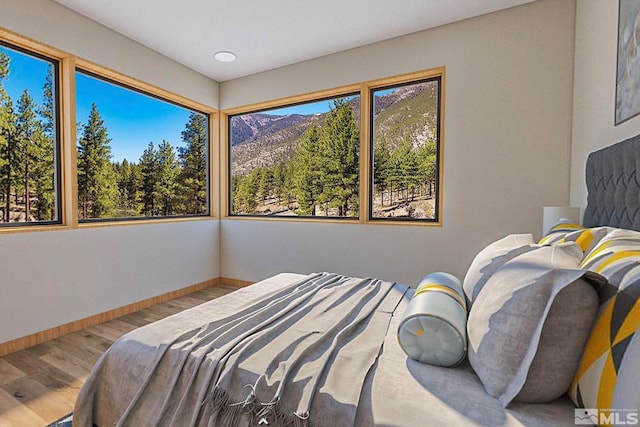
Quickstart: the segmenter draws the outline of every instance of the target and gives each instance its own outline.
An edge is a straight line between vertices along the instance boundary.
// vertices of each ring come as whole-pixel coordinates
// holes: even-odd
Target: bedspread
[[[274,425],[354,426],[357,407],[367,375],[381,352],[392,315],[409,287],[375,279],[352,278],[328,273],[317,273],[252,301],[230,314],[207,322],[197,321],[167,322],[164,328],[146,328],[144,334],[134,332],[124,336],[100,359],[81,391],[74,416],[74,425],[91,426],[95,418],[94,409],[119,413],[114,420],[118,426],[131,425],[139,426]],[[100,386],[101,375],[114,375],[110,366],[117,358],[117,365],[135,365],[135,375],[124,375],[116,381],[110,380],[110,390]],[[99,401],[119,392],[130,396],[126,406],[112,407]]]
[[[366,374],[356,408],[352,404],[360,379],[340,374],[339,362],[351,367],[345,349],[343,356],[329,362],[331,383],[321,379],[311,400],[310,417],[306,420],[293,415],[300,425],[318,420],[321,425],[353,426],[357,427],[390,426],[557,427],[575,426],[573,403],[566,397],[544,404],[513,403],[505,410],[496,399],[486,394],[481,383],[467,362],[455,368],[448,368],[426,365],[407,358],[397,343],[396,331],[413,292],[396,285],[389,290],[389,297],[397,295],[402,299],[394,311],[387,329],[386,320],[394,304],[379,305],[370,321],[380,323],[380,332],[386,335],[385,341],[373,365]],[[149,384],[145,384],[160,352],[167,351],[174,360],[181,360],[179,347],[168,348],[168,343],[208,324],[231,318],[251,307],[260,310],[265,301],[288,292],[312,276],[290,273],[283,273],[132,331],[115,343],[96,364],[80,394],[75,407],[74,421],[76,426],[89,427],[94,423],[99,427],[169,425],[172,419],[159,410],[165,399],[175,400],[171,368],[165,371],[154,370],[153,375],[159,377]],[[269,403],[275,393],[276,381],[282,382],[282,373],[275,373],[270,383],[256,372],[256,359],[245,357],[238,365],[237,373],[247,380],[237,382],[239,388],[251,384],[255,389],[255,402]],[[302,392],[287,403],[286,389],[279,406],[290,411],[290,415],[301,410]],[[196,408],[197,396],[189,403],[192,408],[209,416],[212,387],[203,390],[204,401],[211,396],[203,408]],[[227,391],[232,404],[251,396],[252,388],[248,387],[235,396],[234,391]],[[284,363],[277,367],[283,371],[290,366],[291,354],[283,353]],[[345,304],[353,306],[366,302],[355,298],[344,297]],[[159,384],[160,380],[165,388],[156,388],[153,395],[146,395],[151,384]],[[362,347],[349,346],[349,352],[370,351],[366,345]],[[248,426],[252,420],[246,413],[240,421],[240,426]],[[225,426],[228,420],[217,419],[211,425]],[[319,331],[321,323],[313,321],[310,331]],[[291,386],[306,391],[304,380]],[[259,427],[279,426],[277,422],[263,423]],[[176,418],[175,426],[189,425],[190,419],[181,424]],[[288,378],[303,378],[299,369],[294,376]],[[194,355],[186,359],[186,365],[192,364]],[[209,421],[200,417],[201,426]],[[257,423],[261,420],[254,417],[253,422]],[[379,339],[376,332],[372,339]],[[334,299],[337,305],[341,298]],[[355,422],[351,422],[355,411]]]

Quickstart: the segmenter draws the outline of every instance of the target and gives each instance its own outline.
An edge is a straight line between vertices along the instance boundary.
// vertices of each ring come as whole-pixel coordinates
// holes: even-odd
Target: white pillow
[[[466,297],[471,305],[491,275],[507,262],[517,256],[535,249],[539,247],[534,240],[532,234],[511,234],[489,245],[477,254],[469,268],[463,282],[463,287]]]
[[[427,275],[423,278],[405,311],[397,332],[398,342],[405,353],[411,358],[420,362],[437,366],[449,367],[457,365],[465,359],[467,345],[466,334],[467,311],[461,281],[451,274],[438,272]]]
[[[567,391],[575,373],[599,306],[599,299],[595,287],[589,283],[595,280],[601,285],[602,279],[578,267],[582,251],[574,242],[550,246],[544,246],[519,256],[504,264],[487,282],[470,312],[467,325],[469,361],[488,394],[498,398],[505,408],[511,401],[539,403],[555,400]]]

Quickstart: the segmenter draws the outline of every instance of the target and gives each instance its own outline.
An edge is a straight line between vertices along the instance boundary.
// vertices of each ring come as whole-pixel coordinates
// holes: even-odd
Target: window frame
[[[21,35],[0,26],[0,42],[8,47],[55,62],[57,66],[56,100],[57,132],[57,149],[58,197],[57,201],[58,220],[54,222],[11,223],[0,227],[0,235],[27,232],[53,231],[102,227],[121,226],[209,220],[220,217],[220,147],[220,112],[214,108],[116,71]],[[77,67],[102,79],[109,80],[133,90],[186,108],[205,115],[208,119],[207,172],[207,213],[187,216],[108,218],[79,222],[78,210],[76,116],[76,97],[75,74]]]
[[[52,65],[53,71],[54,99],[54,127],[55,131],[54,146],[54,175],[56,219],[47,221],[22,222],[10,223],[0,223],[0,234],[24,231],[47,230],[61,229],[67,224],[67,219],[65,213],[65,199],[64,195],[65,177],[64,163],[62,160],[64,156],[64,115],[63,110],[65,91],[63,80],[63,69],[66,56],[63,52],[17,35],[0,28],[0,46],[10,49],[15,51],[47,62]]]
[[[349,92],[343,92],[341,88],[336,89],[339,93],[334,95],[334,90],[317,92],[313,94],[303,95],[303,98],[299,99],[295,97],[296,101],[285,104],[279,104],[256,109],[232,113],[226,112],[225,141],[227,141],[227,154],[225,162],[226,179],[229,184],[225,196],[225,206],[227,206],[226,215],[230,218],[241,218],[260,219],[267,218],[290,219],[307,221],[312,220],[320,221],[359,222],[361,213],[361,209],[358,210],[358,216],[346,216],[342,217],[338,216],[290,215],[283,216],[235,213],[231,212],[232,206],[233,193],[230,186],[232,182],[232,174],[231,133],[231,121],[234,117],[259,113],[276,109],[292,107],[312,103],[326,101],[331,101],[342,97],[359,96],[362,103],[360,86]],[[361,188],[360,181],[362,180],[361,171],[359,167],[358,179],[359,183],[358,188],[359,205],[361,198],[360,192]],[[360,136],[362,133],[362,120],[359,120]],[[361,150],[361,135],[359,147]],[[312,97],[304,100],[307,96]],[[359,109],[361,114],[362,108]]]
[[[31,39],[0,27],[0,41],[13,48],[57,63],[56,103],[58,196],[57,200],[58,220],[52,223],[22,223],[0,226],[0,235],[8,233],[164,223],[209,220],[213,218],[239,220],[315,222],[345,224],[433,226],[441,227],[443,223],[445,100],[446,79],[444,66],[328,89],[266,101],[221,111],[161,88]],[[133,90],[205,114],[208,118],[207,214],[165,217],[102,218],[79,222],[78,212],[75,72],[76,68],[105,80],[109,80]],[[244,114],[348,95],[360,93],[360,128],[359,217],[281,216],[237,214],[230,215],[230,196],[230,140],[228,126],[230,115]],[[430,79],[439,76],[439,105],[436,200],[436,221],[431,220],[404,218],[371,218],[372,204],[372,119],[370,115],[373,89]]]
[[[334,217],[312,216],[282,216],[247,214],[231,214],[231,200],[232,196],[231,185],[231,162],[230,117],[303,104],[310,102],[334,99],[343,96],[359,94],[362,109],[362,84],[353,84],[344,86],[276,99],[224,110],[220,111],[220,118],[219,122],[220,134],[220,217],[224,219],[240,220],[295,222],[315,222],[345,224],[356,224],[362,222],[362,212],[360,207],[359,217]],[[361,116],[359,125],[361,138],[364,123]],[[360,179],[359,195],[362,190],[362,170],[360,167]],[[361,199],[358,204],[362,205]],[[362,150],[362,143],[359,148]]]
[[[441,224],[442,209],[441,202],[441,187],[443,163],[441,154],[442,148],[441,137],[443,128],[442,124],[443,102],[443,88],[444,72],[440,75],[429,76],[419,79],[415,79],[407,80],[403,77],[398,78],[396,82],[381,84],[377,84],[369,86],[369,97],[370,101],[369,110],[369,157],[368,162],[370,169],[367,177],[369,181],[368,213],[367,222],[372,223],[393,223],[397,224],[418,223],[437,225]],[[415,84],[433,82],[437,82],[437,118],[438,120],[436,142],[435,196],[434,219],[424,218],[396,217],[389,218],[375,217],[373,215],[374,167],[375,169],[374,159],[375,155],[374,150],[374,111],[375,107],[374,98],[374,92],[381,90],[405,87]],[[389,80],[385,78],[385,83]]]
[[[207,182],[206,199],[206,212],[201,214],[190,214],[167,216],[114,217],[110,218],[92,218],[80,219],[79,212],[76,214],[80,228],[90,225],[96,226],[111,223],[125,223],[129,222],[136,223],[147,221],[153,222],[205,218],[213,217],[213,212],[212,181],[212,155],[214,134],[212,130],[212,124],[215,115],[207,108],[200,104],[151,85],[97,65],[84,60],[76,61],[74,69],[74,80],[76,72],[98,80],[104,83],[111,84],[124,89],[129,90],[137,94],[174,105],[202,115],[207,118],[207,140],[206,151],[207,163],[206,178]]]
[[[222,110],[220,114],[221,176],[220,183],[221,219],[262,221],[295,222],[312,222],[346,224],[392,225],[432,227],[442,227],[443,223],[444,134],[445,89],[446,68],[443,66],[434,68],[323,90]],[[285,216],[250,214],[232,214],[231,209],[232,192],[231,187],[231,150],[230,119],[235,116],[297,105],[304,103],[336,98],[341,96],[355,94],[360,93],[360,162],[359,213],[358,217],[290,216]],[[372,93],[382,88],[407,85],[435,79],[439,80],[437,161],[435,207],[436,219],[402,218],[372,218],[373,160],[373,141],[372,137],[373,123],[372,110],[373,106]]]

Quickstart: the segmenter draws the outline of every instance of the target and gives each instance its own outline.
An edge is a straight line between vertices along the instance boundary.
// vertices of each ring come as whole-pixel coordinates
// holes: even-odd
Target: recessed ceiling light
[[[232,62],[236,60],[237,56],[233,52],[225,51],[219,51],[214,54],[214,58],[218,61],[223,62]]]

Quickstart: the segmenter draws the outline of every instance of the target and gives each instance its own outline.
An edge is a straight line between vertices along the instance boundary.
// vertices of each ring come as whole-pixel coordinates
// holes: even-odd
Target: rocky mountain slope
[[[327,113],[304,115],[300,114],[276,115],[259,112],[231,117],[231,145],[232,169],[234,174],[246,174],[256,167],[271,166],[280,162],[288,162],[294,154],[297,140],[311,124],[322,125]],[[374,104],[375,114],[375,123],[374,134],[377,139],[384,133],[392,150],[406,137],[410,136],[416,146],[436,138],[437,102],[437,86],[433,81],[421,84],[402,87],[392,92],[376,96]],[[360,102],[357,96],[348,101],[356,116],[356,121],[360,120]]]

